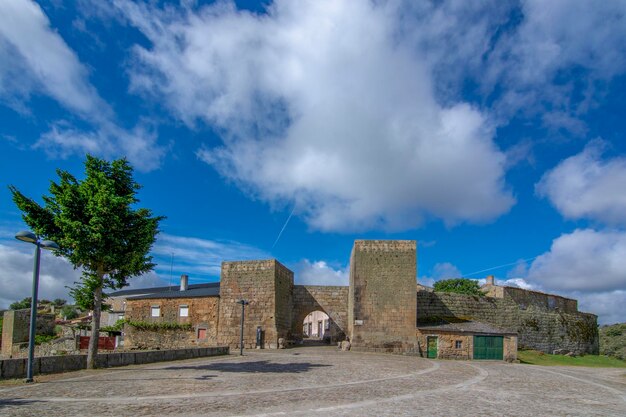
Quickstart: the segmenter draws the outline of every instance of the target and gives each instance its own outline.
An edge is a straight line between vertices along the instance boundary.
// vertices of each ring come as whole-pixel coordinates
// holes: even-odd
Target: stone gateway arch
[[[264,348],[276,348],[280,338],[287,342],[297,342],[303,338],[302,322],[309,313],[320,310],[330,317],[330,334],[332,342],[350,337],[354,347],[411,350],[415,348],[416,298],[416,241],[367,241],[357,240],[354,245],[351,257],[350,286],[314,286],[294,285],[294,273],[276,260],[223,262],[220,285],[220,300],[217,339],[218,344],[238,346],[241,305],[236,302],[242,299],[248,300],[244,330],[244,344],[247,349],[255,346],[257,327],[262,327]]]

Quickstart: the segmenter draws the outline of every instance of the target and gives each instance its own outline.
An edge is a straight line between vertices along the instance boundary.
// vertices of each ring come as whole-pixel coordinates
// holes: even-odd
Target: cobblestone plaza
[[[0,416],[122,416],[182,415],[226,416],[255,415],[396,416],[400,415],[441,416],[465,415],[520,416],[556,415],[581,416],[626,416],[626,373],[625,369],[546,367],[506,363],[499,361],[444,361],[397,355],[338,351],[332,347],[312,347],[284,350],[247,350],[243,356],[216,357],[37,377],[35,385],[6,380],[0,386]]]

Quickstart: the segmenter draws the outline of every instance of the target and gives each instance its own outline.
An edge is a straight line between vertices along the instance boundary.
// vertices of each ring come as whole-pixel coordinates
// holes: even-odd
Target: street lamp
[[[35,345],[37,303],[39,276],[41,247],[42,248],[51,250],[60,248],[55,242],[48,240],[41,241],[35,234],[29,231],[20,231],[15,236],[18,240],[34,244],[36,245],[34,261],[33,284],[31,301],[30,322],[29,349],[28,353],[27,374],[26,382],[33,382],[34,343]]]
[[[240,340],[240,356],[244,355],[243,354],[243,341],[244,321],[245,305],[249,305],[249,302],[243,299],[241,299],[236,301],[237,303],[242,305],[241,323]]]

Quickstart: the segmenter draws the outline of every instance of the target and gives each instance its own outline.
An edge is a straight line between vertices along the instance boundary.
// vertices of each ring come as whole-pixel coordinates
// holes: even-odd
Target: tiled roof
[[[435,331],[444,331],[465,333],[488,334],[516,334],[518,333],[507,330],[501,329],[486,323],[471,321],[466,321],[466,322],[435,324],[419,324],[418,322],[417,328],[422,331],[434,330]]]
[[[211,283],[193,284],[189,285],[187,291],[180,291],[180,286],[171,286],[148,288],[122,290],[106,294],[110,297],[123,297],[135,299],[148,298],[172,298],[191,297],[214,296],[219,296],[220,282],[213,282]]]
[[[219,282],[218,285],[210,286],[199,288],[194,288],[183,291],[176,290],[159,292],[127,297],[127,299],[131,300],[146,299],[169,298],[189,298],[204,297],[219,296]]]

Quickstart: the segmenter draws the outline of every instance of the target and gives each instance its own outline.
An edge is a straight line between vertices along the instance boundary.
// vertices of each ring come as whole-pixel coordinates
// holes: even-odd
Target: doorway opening
[[[329,344],[331,339],[330,326],[331,325],[329,316],[323,311],[317,310],[308,314],[303,321],[303,342],[306,344]]]

